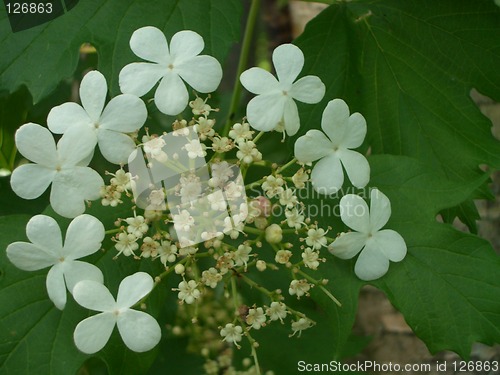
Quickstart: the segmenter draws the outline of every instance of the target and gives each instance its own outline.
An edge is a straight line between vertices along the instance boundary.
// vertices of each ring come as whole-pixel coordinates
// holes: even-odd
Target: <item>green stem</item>
[[[2,151],[0,149],[0,168],[4,168],[9,170],[12,171],[11,167],[10,169],[10,164],[5,157]]]
[[[302,275],[304,277],[309,281],[320,288],[334,303],[340,307],[342,307],[342,305],[338,299],[336,298],[324,287],[322,282],[313,278],[306,273],[298,269],[298,273]]]
[[[121,228],[115,228],[117,229],[113,229],[105,231],[105,234],[113,234],[118,233],[124,230]]]
[[[287,163],[281,167],[277,169],[276,173],[280,173],[291,166],[297,162],[297,160],[298,159],[294,158]]]
[[[231,127],[231,123],[235,115],[237,106],[238,106],[241,94],[242,87],[239,78],[245,69],[247,65],[250,48],[255,25],[259,10],[261,0],[252,0],[248,18],[247,21],[237,70],[230,107],[227,120],[224,128],[222,132],[222,136],[227,136]]]

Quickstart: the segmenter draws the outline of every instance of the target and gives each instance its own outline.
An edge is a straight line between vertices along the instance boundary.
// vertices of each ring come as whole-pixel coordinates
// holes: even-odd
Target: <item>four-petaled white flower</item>
[[[130,42],[130,46],[133,52],[139,57],[150,62],[131,63],[123,68],[119,75],[119,84],[122,92],[142,96],[149,92],[160,79],[160,84],[156,90],[154,98],[155,104],[161,112],[170,115],[176,115],[183,111],[188,104],[189,96],[188,91],[183,81],[187,82],[196,92],[205,93],[213,92],[218,86],[222,77],[222,69],[220,63],[213,57],[206,55],[199,55],[204,48],[203,38],[195,32],[187,30],[181,31],[174,34],[169,45],[162,31],[154,27],[146,26],[135,31],[132,35]]]
[[[149,274],[142,272],[138,272],[123,279],[120,284],[116,301],[105,286],[94,281],[87,280],[78,282],[73,290],[73,295],[77,303],[88,309],[102,312],[81,321],[76,327],[74,333],[74,340],[77,347],[83,352],[89,354],[96,353],[104,347],[109,339],[116,324],[119,332],[126,346],[136,352],[145,352],[157,345],[161,337],[161,328],[155,319],[150,314],[130,308],[151,292],[155,283]]]
[[[71,218],[83,213],[85,209],[85,200],[94,200],[100,198],[100,187],[104,185],[103,180],[97,172],[87,166],[94,146],[92,135],[85,133],[80,133],[77,128],[67,131],[56,144],[52,135],[48,129],[33,123],[29,123],[20,127],[17,131],[15,137],[16,146],[21,154],[34,163],[24,164],[14,170],[11,177],[11,185],[14,192],[23,199],[34,199],[40,196],[48,187],[52,183],[50,198],[50,202],[55,212],[63,216]]]
[[[32,242],[14,242],[7,247],[7,256],[12,263],[19,268],[26,271],[35,271],[51,266],[46,278],[46,286],[49,297],[59,309],[63,310],[67,299],[66,288],[71,292],[76,284],[82,280],[93,280],[96,284],[103,283],[103,275],[99,268],[86,262],[75,260],[94,253],[100,249],[105,233],[103,224],[99,220],[92,216],[84,214],[75,218],[68,227],[63,245],[60,227],[53,218],[43,215],[37,215],[30,219],[26,228],[27,237]]]
[[[272,58],[278,79],[263,69],[255,67],[243,72],[240,77],[241,84],[249,91],[258,95],[248,103],[246,112],[249,124],[254,128],[261,131],[271,131],[281,124],[285,127],[287,134],[291,136],[297,133],[300,125],[300,121],[297,106],[294,100],[310,104],[318,103],[323,97],[325,93],[325,86],[317,76],[305,76],[294,82],[304,66],[304,55],[299,48],[291,44],[283,44],[274,50]]]
[[[370,174],[370,167],[365,157],[361,154],[350,149],[360,147],[365,137],[367,128],[365,118],[360,113],[349,114],[349,109],[346,103],[340,99],[335,99],[329,102],[323,113],[321,126],[326,135],[317,129],[310,130],[295,142],[295,156],[299,162],[308,163],[320,159],[314,167],[311,174],[311,180],[314,188],[319,192],[325,194],[331,194],[336,192],[343,186],[344,176],[341,164],[343,165],[351,182],[355,187],[362,188],[369,182]]]
[[[382,277],[389,269],[389,261],[399,262],[405,257],[407,250],[405,242],[401,235],[390,229],[380,230],[388,221],[391,214],[391,208],[389,199],[377,189],[372,189],[370,197],[370,211],[364,199],[356,195],[350,194],[343,196],[340,202],[341,219],[345,224],[357,232],[342,233],[329,247],[330,252],[342,259],[349,259],[361,252],[355,264],[355,273],[362,280],[372,280]]]
[[[135,144],[132,138],[126,134],[135,132],[141,128],[147,117],[147,110],[143,101],[136,96],[128,94],[117,95],[105,106],[107,91],[107,84],[104,76],[99,71],[91,71],[84,76],[80,88],[80,98],[82,105],[72,102],[65,103],[52,109],[48,115],[47,122],[49,129],[53,132],[59,134],[65,133],[69,128],[80,127],[81,134],[88,133],[93,137],[93,147],[98,143],[102,155],[110,162],[116,164],[123,164],[127,162],[129,156],[135,148]]]

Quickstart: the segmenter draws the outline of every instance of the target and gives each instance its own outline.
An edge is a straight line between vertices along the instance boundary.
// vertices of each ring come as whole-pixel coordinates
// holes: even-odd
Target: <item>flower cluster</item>
[[[202,37],[193,31],[178,31],[169,42],[159,29],[147,26],[134,31],[130,43],[131,50],[146,62],[135,62],[123,67],[118,78],[122,93],[106,103],[107,85],[102,73],[89,71],[80,84],[80,103],[65,103],[52,109],[47,119],[48,129],[36,124],[24,124],[16,134],[16,144],[22,154],[33,162],[16,168],[11,178],[13,190],[24,199],[38,198],[52,183],[50,201],[56,213],[73,220],[68,227],[64,244],[57,221],[42,214],[31,219],[26,229],[29,242],[15,242],[6,249],[9,259],[21,269],[31,271],[50,267],[47,277],[47,294],[58,308],[64,309],[68,290],[79,305],[99,313],[79,322],[74,331],[75,345],[85,353],[96,353],[104,347],[116,325],[126,347],[139,352],[150,350],[160,341],[162,330],[154,317],[135,308],[147,308],[144,302],[155,287],[163,287],[165,278],[175,279],[173,292],[179,304],[178,320],[167,325],[173,334],[189,336],[189,348],[204,355],[207,374],[231,368],[232,352],[246,339],[252,349],[252,358],[257,358],[254,333],[270,325],[286,324],[292,338],[315,326],[315,322],[295,307],[295,301],[309,297],[313,290],[326,295],[334,304],[341,305],[331,291],[342,287],[314,274],[327,266],[328,251],[344,260],[360,254],[353,272],[364,281],[384,276],[391,262],[402,261],[407,249],[401,235],[385,227],[391,214],[389,199],[377,189],[371,189],[370,208],[360,196],[349,194],[340,199],[341,220],[354,231],[331,236],[334,229],[314,219],[300,193],[311,188],[325,196],[339,192],[344,184],[344,170],[353,186],[361,189],[369,183],[370,169],[367,159],[359,152],[368,128],[361,113],[350,114],[347,104],[339,98],[329,101],[324,111],[320,130],[310,130],[295,141],[295,158],[282,165],[266,161],[260,140],[266,132],[275,131],[292,136],[300,131],[300,118],[295,100],[313,105],[322,101],[326,87],[318,77],[310,75],[297,79],[304,66],[304,54],[291,43],[276,48],[272,58],[277,77],[259,68],[250,68],[239,77],[243,86],[258,95],[247,104],[247,117],[220,130],[213,115],[219,110],[210,106],[209,97],[190,100],[186,83],[199,93],[213,92],[221,82],[222,70],[215,58],[200,54],[205,46]],[[120,284],[116,300],[106,288],[102,272],[94,265],[78,260],[99,251],[108,233],[114,258],[153,262],[154,276],[141,272],[125,277]],[[86,201],[101,199],[101,206],[131,208],[129,215],[118,217],[107,231],[97,218],[84,214]],[[153,94],[156,107],[166,115],[179,115],[168,131],[153,132],[141,130],[149,114],[143,101]],[[108,176],[106,183],[90,165],[97,144],[103,157],[120,167]],[[258,284],[257,278],[265,280],[279,270],[284,276],[279,287]],[[244,292],[243,283],[263,296],[258,302]],[[189,107],[191,114],[184,118],[179,114]],[[56,145],[52,133],[63,134]],[[244,365],[260,373],[257,360],[254,366]],[[149,92],[159,82],[154,94]]]

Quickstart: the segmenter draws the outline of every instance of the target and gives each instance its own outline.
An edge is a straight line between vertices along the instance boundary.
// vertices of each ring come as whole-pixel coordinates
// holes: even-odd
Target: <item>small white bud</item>
[[[185,272],[185,268],[183,264],[177,264],[174,269],[175,273],[181,275]]]
[[[265,233],[265,237],[267,242],[272,243],[272,244],[281,242],[283,236],[281,227],[277,224],[272,224],[266,228]]]

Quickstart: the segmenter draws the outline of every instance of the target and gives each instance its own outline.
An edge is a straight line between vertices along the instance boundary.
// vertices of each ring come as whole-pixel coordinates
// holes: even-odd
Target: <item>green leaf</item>
[[[69,294],[67,305],[63,311],[58,310],[48,298],[45,285],[47,270],[28,272],[18,270],[6,257],[5,250],[8,244],[17,241],[26,241],[25,226],[30,217],[18,215],[0,217],[0,229],[2,233],[0,240],[0,263],[1,267],[0,290],[0,372],[18,374],[49,373],[53,375],[75,373],[90,356],[81,353],[73,343],[73,332],[78,322],[91,315],[89,311],[77,305]],[[115,296],[120,281],[125,277],[141,269],[153,275],[159,274],[161,266],[158,262],[140,262],[130,258],[121,257],[116,260],[112,259],[116,253],[109,238],[103,244],[103,248],[108,250],[104,253],[98,253],[89,257],[88,261],[98,266],[103,272],[106,285]],[[125,347],[115,329],[113,336],[103,351],[97,354],[106,363],[109,373],[131,374],[144,373],[152,364],[157,354],[157,349],[144,353],[134,353]],[[130,207],[124,207],[112,209],[95,204],[87,213],[98,217],[108,229],[113,228],[113,221],[119,216],[130,215]],[[156,317],[162,307],[163,292],[162,288],[155,288],[147,303],[148,311]],[[70,220],[58,218],[50,208],[44,213],[56,217],[64,231]]]
[[[326,84],[327,92],[323,101],[315,106],[302,106],[303,134],[307,129],[319,127],[321,115],[327,101],[339,97],[345,99],[353,112],[361,112],[368,121],[368,133],[364,148],[371,147],[371,152],[405,155],[417,158],[451,180],[472,180],[482,173],[478,165],[485,164],[495,168],[500,168],[500,144],[492,138],[490,121],[482,115],[469,96],[472,87],[500,101],[500,81],[497,74],[500,57],[500,9],[490,0],[467,1],[445,0],[441,1],[425,0],[417,2],[392,0],[335,3],[309,23],[304,33],[296,42],[306,56],[304,74],[317,74]],[[473,229],[474,212],[462,211],[469,215],[469,221],[463,218]]]
[[[164,31],[169,38],[176,32],[183,29],[193,30],[201,34],[204,38],[206,46],[204,52],[213,55],[222,63],[231,45],[239,39],[240,26],[241,2],[237,0],[179,0],[173,1],[151,0],[106,0],[104,1],[81,1],[70,11],[55,20],[28,30],[12,34],[4,7],[0,9],[0,34],[4,36],[0,44],[3,56],[0,62],[0,90],[15,91],[21,84],[25,84],[31,93],[35,104],[50,93],[62,79],[69,77],[75,71],[79,56],[79,47],[87,41],[97,48],[99,55],[99,69],[111,83],[112,92],[118,93],[118,74],[122,67],[128,63],[141,60],[131,52],[128,42],[133,31],[143,26],[150,25],[157,27]]]
[[[396,308],[400,310],[417,335],[425,341],[431,351],[452,350],[466,358],[470,353],[471,344],[476,341],[492,344],[500,341],[500,303],[496,297],[500,292],[500,282],[497,277],[500,266],[500,259],[493,251],[488,242],[474,235],[466,234],[436,220],[438,212],[448,207],[454,206],[465,199],[484,182],[487,176],[480,176],[471,182],[459,184],[449,181],[416,159],[401,156],[375,155],[369,158],[372,173],[370,186],[379,188],[391,201],[392,215],[386,227],[398,231],[404,238],[408,247],[408,254],[402,262],[391,264],[388,273],[380,279],[371,283],[384,291]],[[325,288],[343,304],[339,308],[317,286],[310,295],[322,307],[329,319],[333,334],[329,343],[335,359],[341,359],[347,346],[356,313],[359,290],[364,283],[354,275],[354,259],[346,261],[330,256],[325,250],[322,254],[327,260],[314,275],[315,279],[323,278],[330,279]],[[305,200],[305,210],[313,211],[312,207],[323,207],[312,220],[318,220],[320,227],[331,226],[334,233],[350,230],[339,220],[338,207],[340,196],[330,198],[323,196]],[[367,189],[358,193],[366,198],[369,194]],[[341,194],[353,193],[348,186]],[[457,328],[450,330],[450,322]]]
[[[377,156],[370,159],[372,170],[372,183],[390,198],[392,207],[392,216],[387,226],[397,231],[404,237],[408,247],[408,255],[402,262],[391,265],[387,275],[373,284],[383,290],[396,308],[404,314],[405,319],[415,332],[427,345],[431,352],[443,350],[453,350],[463,357],[468,357],[473,343],[478,341],[490,345],[500,342],[500,302],[497,297],[500,292],[500,282],[498,275],[500,268],[500,259],[487,241],[476,236],[461,232],[447,224],[438,223],[435,218],[439,210],[462,200],[475,188],[474,183],[462,187],[441,179],[427,168],[412,160],[386,156]],[[475,185],[482,184],[482,180],[477,178]]]

